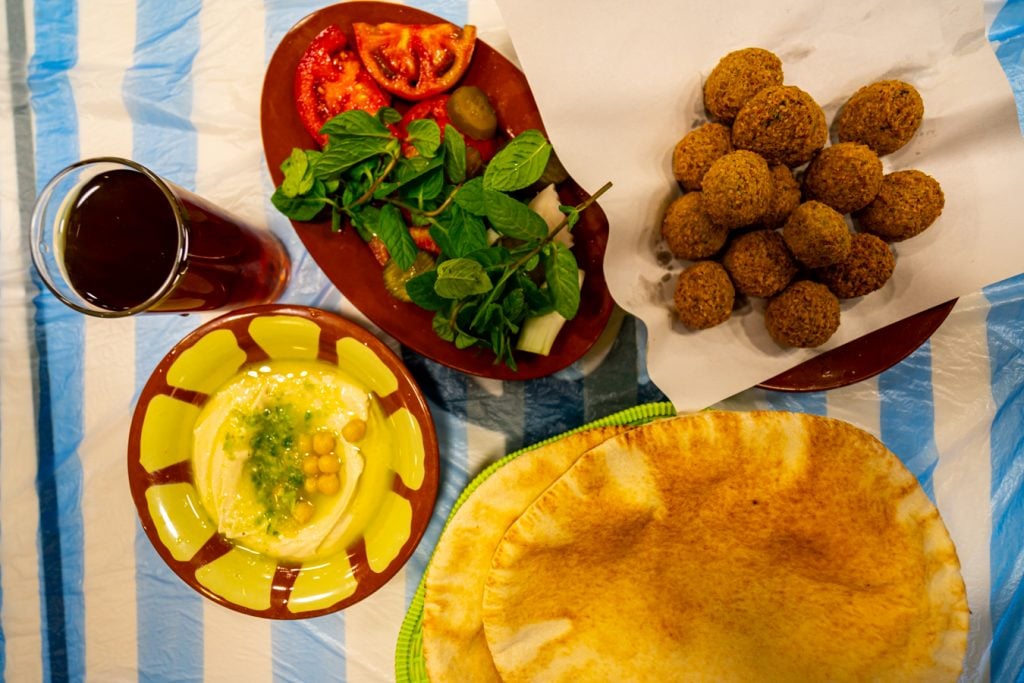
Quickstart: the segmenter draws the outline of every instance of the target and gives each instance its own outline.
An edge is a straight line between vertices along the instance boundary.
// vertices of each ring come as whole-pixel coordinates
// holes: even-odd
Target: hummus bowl
[[[288,305],[263,305],[235,311],[204,324],[179,342],[161,361],[142,390],[131,424],[128,449],[129,483],[142,526],[158,554],[181,579],[207,598],[236,611],[272,619],[298,619],[332,613],[365,598],[385,583],[409,559],[430,520],[438,487],[438,450],[435,430],[426,402],[401,360],[380,340],[353,322],[319,309]]]

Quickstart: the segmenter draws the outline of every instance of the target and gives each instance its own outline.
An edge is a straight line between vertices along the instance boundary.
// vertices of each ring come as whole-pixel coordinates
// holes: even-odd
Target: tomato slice
[[[347,41],[345,34],[338,26],[330,25],[315,37],[299,60],[295,75],[294,96],[298,112],[305,128],[324,147],[328,138],[319,132],[327,120],[344,111],[355,109],[361,109],[373,113],[390,103],[390,95],[382,92],[365,68],[356,53],[346,49]]]
[[[461,28],[449,23],[411,25],[387,22],[379,24],[353,23],[356,47],[363,63],[379,85],[391,93],[407,100],[421,100],[448,90],[461,78],[470,63],[476,40],[476,27],[469,24]]]
[[[401,138],[406,137],[406,133],[409,122],[416,119],[433,119],[440,128],[442,141],[444,137],[445,124],[454,126],[447,112],[447,106],[449,95],[445,94],[419,102],[408,109],[399,124],[399,133]],[[480,154],[482,161],[487,162],[493,157],[497,150],[497,140],[493,138],[482,140],[475,139],[470,136],[463,134],[464,141],[467,146],[475,148]],[[410,145],[403,143],[403,154],[408,157],[416,154],[415,149]]]

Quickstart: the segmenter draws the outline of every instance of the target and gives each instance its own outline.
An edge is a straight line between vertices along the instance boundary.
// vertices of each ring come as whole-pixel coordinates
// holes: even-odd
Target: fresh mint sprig
[[[580,302],[579,268],[572,252],[553,237],[563,229],[571,230],[584,210],[611,186],[607,185],[578,206],[561,206],[565,218],[554,230],[518,196],[540,179],[552,151],[542,132],[530,129],[519,134],[492,158],[480,176],[467,178],[466,145],[461,133],[448,124],[443,132],[431,118],[409,121],[399,139],[393,126],[402,119],[394,109],[383,108],[374,115],[356,109],[330,119],[321,130],[329,139],[323,151],[295,149],[281,165],[284,177],[271,198],[275,207],[294,221],[310,221],[329,209],[333,230],[350,224],[364,240],[380,239],[396,266],[404,272],[412,267],[418,250],[409,227],[425,227],[441,251],[435,267],[408,280],[405,290],[414,303],[434,313],[433,332],[461,349],[476,346],[491,349],[498,361],[516,369],[513,353],[516,335],[525,319],[555,310],[568,320],[576,315]],[[490,230],[498,236],[497,240],[487,238]]]

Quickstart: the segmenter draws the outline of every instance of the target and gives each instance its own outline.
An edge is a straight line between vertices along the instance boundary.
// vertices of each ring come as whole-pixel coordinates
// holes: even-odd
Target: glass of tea
[[[37,198],[31,223],[31,245],[34,264],[46,286],[64,303],[80,312],[101,317],[119,317],[144,312],[183,312],[216,310],[272,301],[281,294],[289,275],[289,260],[284,246],[269,230],[256,228],[188,191],[161,178],[135,161],[114,157],[87,159],[68,166],[52,179]]]

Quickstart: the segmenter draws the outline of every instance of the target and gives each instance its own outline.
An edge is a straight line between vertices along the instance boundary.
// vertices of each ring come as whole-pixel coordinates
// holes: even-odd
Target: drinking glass
[[[120,317],[145,312],[182,312],[219,310],[272,301],[281,294],[289,274],[289,259],[283,244],[268,230],[255,227],[198,196],[162,178],[135,161],[116,157],[99,157],[80,161],[60,171],[46,186],[37,199],[31,222],[31,245],[33,262],[43,282],[63,303],[83,313],[101,317]]]

